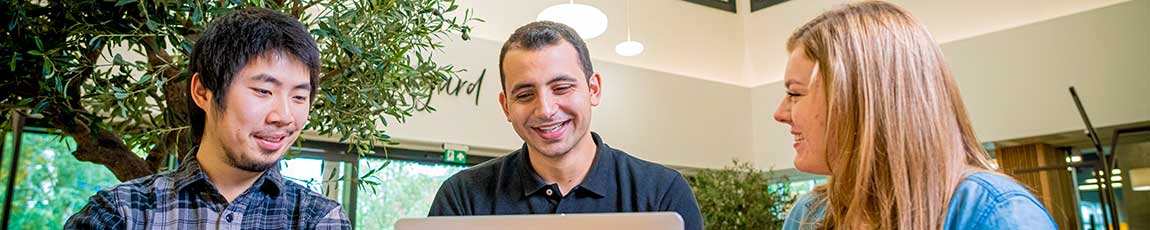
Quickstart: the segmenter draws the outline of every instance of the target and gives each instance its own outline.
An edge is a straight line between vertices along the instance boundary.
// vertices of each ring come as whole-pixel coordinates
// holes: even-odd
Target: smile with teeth
[[[554,131],[558,129],[562,126],[562,123],[551,126],[543,127],[539,127],[539,129],[545,132],[550,132]]]
[[[256,138],[266,141],[273,142],[278,142],[282,140],[285,136],[281,135],[256,135]]]
[[[534,128],[538,130],[547,133],[553,132],[558,130],[568,123],[568,121],[563,121],[565,122],[561,122],[548,126],[538,126]]]
[[[284,142],[285,138],[290,135],[286,133],[258,133],[253,135],[259,148],[264,151],[269,152],[277,151],[281,149],[286,145]]]

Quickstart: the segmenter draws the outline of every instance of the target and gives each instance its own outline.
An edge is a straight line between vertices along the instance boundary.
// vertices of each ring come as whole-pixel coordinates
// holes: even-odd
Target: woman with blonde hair
[[[786,96],[776,112],[775,119],[790,126],[795,139],[793,146],[797,153],[794,163],[799,171],[830,176],[827,184],[800,198],[785,221],[784,229],[1056,229],[1054,222],[1046,210],[1026,188],[1007,176],[995,172],[985,151],[975,137],[956,84],[939,48],[925,28],[904,9],[886,2],[868,1],[848,5],[822,14],[797,30],[788,41],[787,50],[790,54],[785,76]]]

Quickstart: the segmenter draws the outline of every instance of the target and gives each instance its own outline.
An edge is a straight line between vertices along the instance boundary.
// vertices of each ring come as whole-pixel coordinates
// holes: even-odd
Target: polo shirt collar
[[[591,132],[593,140],[596,145],[595,157],[588,174],[584,177],[583,181],[572,190],[574,192],[586,192],[596,197],[603,197],[611,195],[609,191],[615,191],[616,184],[613,181],[613,169],[616,165],[615,160],[616,154],[610,147],[603,142],[601,137],[596,132]],[[514,153],[517,159],[511,159],[514,167],[519,168],[513,172],[513,177],[518,178],[519,183],[524,196],[528,196],[545,190],[551,187],[538,174],[531,165],[527,146],[525,143],[521,148]]]

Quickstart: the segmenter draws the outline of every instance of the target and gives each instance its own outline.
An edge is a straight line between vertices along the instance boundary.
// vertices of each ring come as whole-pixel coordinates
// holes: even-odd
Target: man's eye
[[[250,88],[254,91],[259,95],[262,96],[266,96],[271,95],[272,92],[268,90],[256,88]]]

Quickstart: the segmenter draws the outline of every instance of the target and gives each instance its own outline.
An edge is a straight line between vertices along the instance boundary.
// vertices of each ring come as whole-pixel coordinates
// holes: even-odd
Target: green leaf
[[[39,113],[49,105],[49,101],[46,100],[41,102],[35,107],[33,109],[31,112],[31,114],[37,114]]]
[[[120,7],[124,5],[132,3],[137,2],[137,0],[119,0],[115,5],[115,7]]]
[[[318,37],[325,37],[329,35],[327,31],[322,29],[312,29],[310,32]]]
[[[39,52],[41,51],[35,50],[30,50],[32,51],[28,51],[27,53],[32,55],[39,56],[43,56],[43,53]]]
[[[18,106],[22,106],[30,104],[34,101],[34,98],[25,98],[21,100],[17,103]]]
[[[195,24],[200,24],[202,20],[202,17],[203,13],[200,7],[193,7],[192,19],[192,23]]]
[[[42,72],[41,74],[46,77],[50,77],[51,76],[53,72],[52,69],[53,65],[51,61],[46,59],[45,57],[46,60],[42,66]]]
[[[130,65],[130,63],[124,60],[121,54],[116,54],[113,59],[113,64],[118,65]]]
[[[183,49],[186,54],[190,54],[192,51],[192,46],[191,42],[187,41],[182,41],[181,44],[182,49]]]
[[[12,57],[9,63],[10,71],[12,71],[14,72],[16,68],[16,62],[18,54],[17,53],[13,53]]]
[[[36,45],[39,51],[40,50],[44,50],[42,43],[39,36],[35,36],[34,39]]]
[[[146,24],[146,26],[149,30],[156,31],[159,26],[156,22],[150,19],[148,19],[145,24]]]
[[[61,80],[62,77],[61,76],[57,76],[52,78],[54,79],[57,92],[64,94],[65,90],[65,86]]]
[[[117,106],[118,105],[120,109],[121,117],[128,117],[127,114],[127,108],[122,101],[121,102],[117,102]]]

